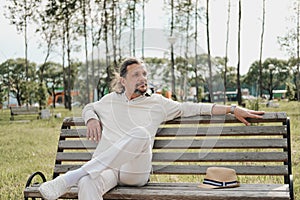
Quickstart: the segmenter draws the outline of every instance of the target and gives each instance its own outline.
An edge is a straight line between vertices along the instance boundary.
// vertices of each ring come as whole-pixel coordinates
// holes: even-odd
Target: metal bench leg
[[[32,185],[32,181],[36,176],[40,176],[43,182],[46,182],[46,178],[44,174],[43,173],[38,171],[38,172],[33,173],[28,179],[26,183],[26,184],[25,188],[30,186],[31,185]],[[24,197],[24,200],[28,200],[28,197]],[[37,198],[32,198],[30,199],[34,200]],[[37,184],[38,183],[33,183],[33,184]]]

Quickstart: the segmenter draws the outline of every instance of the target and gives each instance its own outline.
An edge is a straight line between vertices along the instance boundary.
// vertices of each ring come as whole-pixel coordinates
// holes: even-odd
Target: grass
[[[61,108],[54,109],[56,110],[51,110],[52,114],[59,113],[63,114],[61,119],[53,118],[40,120],[36,120],[36,116],[16,116],[14,121],[9,121],[10,115],[9,110],[0,110],[0,164],[0,200],[10,200],[23,199],[23,189],[28,178],[34,171],[41,171],[46,175],[47,179],[51,179],[56,154],[58,137],[60,132],[60,128],[63,117],[68,116],[78,116],[81,110],[71,111]],[[260,105],[260,110],[271,111],[282,111],[287,112],[291,119],[292,143],[292,152],[293,170],[295,197],[300,199],[300,182],[298,178],[300,174],[300,103],[296,102],[284,102],[280,102],[279,108],[268,108],[263,105]],[[173,180],[177,180],[177,177],[172,177]],[[199,177],[194,178],[199,179]]]

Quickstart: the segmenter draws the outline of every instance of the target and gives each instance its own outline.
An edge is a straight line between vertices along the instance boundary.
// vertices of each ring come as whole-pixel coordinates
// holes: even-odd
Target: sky
[[[241,50],[241,74],[246,74],[251,64],[255,61],[259,59],[259,55],[262,15],[262,0],[242,0],[242,7]],[[291,14],[291,4],[292,0],[266,0],[266,15],[264,41],[263,60],[267,58],[278,58],[287,59],[287,55],[280,48],[278,41],[278,36],[286,36],[289,25],[287,19]],[[225,52],[226,31],[227,15],[227,1],[223,0],[210,0],[210,31],[211,55],[215,57],[218,56],[225,57]],[[14,25],[10,25],[9,21],[3,16],[5,0],[1,0],[0,3],[0,63],[10,58],[24,57],[24,42],[22,34],[18,34]],[[161,30],[167,26],[168,17],[161,7],[163,0],[150,0],[146,7],[146,29],[150,29]],[[229,49],[229,65],[233,66],[237,66],[237,38],[238,16],[238,0],[231,0],[230,32]],[[39,64],[43,62],[44,56],[43,50],[39,47],[37,37],[33,32],[34,28],[31,28],[29,32],[29,60]],[[160,51],[167,48],[162,42],[158,42],[160,31],[156,31],[156,36],[151,35],[147,38],[152,50],[145,53],[151,56],[155,54],[155,51]],[[205,23],[203,19],[198,28],[200,33],[199,46],[205,52],[207,52]],[[83,51],[73,55],[83,61],[84,55]],[[60,57],[54,54],[50,59],[60,61]],[[201,4],[205,6],[205,0],[200,0]]]

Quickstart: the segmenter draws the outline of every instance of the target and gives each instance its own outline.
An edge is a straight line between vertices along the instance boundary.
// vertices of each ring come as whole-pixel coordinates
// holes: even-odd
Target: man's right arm
[[[84,119],[86,126],[87,124],[87,122],[91,119],[98,119],[99,121],[99,118],[94,107],[94,103],[90,103],[88,104],[83,108],[82,113],[82,118]]]
[[[93,141],[99,142],[99,141],[101,138],[102,131],[101,122],[98,116],[95,111],[93,103],[90,103],[85,106],[82,112],[82,116],[84,120],[87,127],[87,131],[86,135],[87,139],[91,139]]]
[[[87,128],[87,132],[86,135],[87,139],[89,139],[96,142],[99,142],[101,138],[102,132],[102,128],[100,120],[94,119],[93,118],[89,120],[88,121],[86,124]]]

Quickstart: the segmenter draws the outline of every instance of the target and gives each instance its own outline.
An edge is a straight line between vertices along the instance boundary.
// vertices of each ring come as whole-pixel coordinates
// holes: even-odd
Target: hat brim
[[[232,188],[238,187],[240,186],[240,182],[237,182],[237,184],[235,184],[227,186],[215,186],[207,184],[199,184],[198,186],[199,188],[212,189],[217,189]]]

